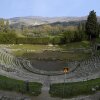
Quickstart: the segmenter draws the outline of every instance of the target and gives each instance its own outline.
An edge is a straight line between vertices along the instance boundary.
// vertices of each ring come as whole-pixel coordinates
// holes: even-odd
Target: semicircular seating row
[[[0,73],[3,73],[5,71],[6,73],[5,74],[10,76],[13,75],[13,77],[18,78],[22,78],[20,79],[27,80],[25,79],[30,80],[39,81],[43,81],[46,76],[44,75],[40,75],[36,74],[41,72],[43,74],[47,72],[43,71],[42,71],[35,68],[31,65],[30,61],[24,59],[18,58],[17,58],[14,56],[10,54],[6,51],[2,49],[0,49],[0,69],[3,71],[1,72]],[[74,66],[75,70],[70,72],[70,73],[67,74],[67,79],[78,79],[82,77],[86,77],[89,76],[93,77],[91,76],[98,73],[100,73],[100,56],[94,56],[90,58],[90,59],[79,62],[76,62],[80,65],[78,67],[75,60],[75,62],[71,62],[70,61],[69,66],[72,67]],[[58,76],[51,76],[50,78],[52,82],[54,82],[58,80],[59,81],[63,79],[63,75],[58,75],[60,76],[56,75]],[[33,72],[35,73],[30,73]],[[28,71],[32,71],[30,72]]]
[[[93,56],[87,60],[82,61],[78,64],[80,65],[76,67],[74,71],[68,73],[66,77],[67,82],[71,82],[84,81],[97,78],[100,78],[100,56],[99,55],[97,56]],[[58,80],[56,76],[51,78],[53,79],[51,80],[56,80],[54,81],[59,82],[60,81],[61,78],[59,76],[59,81]],[[68,65],[74,66],[75,65],[71,63],[71,64]],[[64,76],[61,77],[64,78]]]
[[[43,82],[43,81],[46,76],[42,75],[43,76],[36,74],[32,73],[26,70],[24,67],[26,67],[30,68],[30,64],[29,61],[22,59],[24,60],[14,57],[16,56],[14,56],[10,54],[6,51],[2,49],[0,49],[0,73],[1,75],[10,76],[8,77],[24,80],[26,80],[39,82]]]

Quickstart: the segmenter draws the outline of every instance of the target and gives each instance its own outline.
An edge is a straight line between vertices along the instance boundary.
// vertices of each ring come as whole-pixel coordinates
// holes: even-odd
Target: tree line
[[[9,23],[10,22],[6,20],[6,21],[2,19],[0,19],[0,43],[3,44],[13,44],[11,43],[16,44],[45,44],[51,43],[54,44],[64,44],[72,42],[78,42],[84,40],[94,40],[94,39],[99,37],[100,33],[100,25],[97,21],[96,11],[95,13],[94,10],[90,12],[88,16],[87,21],[83,23],[78,23],[80,24],[76,27],[71,26],[69,27],[53,26],[53,27],[48,25],[44,25],[40,27],[42,28],[35,26],[37,27],[35,27],[31,29],[23,27],[22,27],[21,31],[22,29],[22,34],[27,35],[23,37],[18,37],[17,32],[19,32],[14,29],[10,27]],[[32,34],[28,34],[29,32],[31,33],[32,31],[35,35],[35,36]]]

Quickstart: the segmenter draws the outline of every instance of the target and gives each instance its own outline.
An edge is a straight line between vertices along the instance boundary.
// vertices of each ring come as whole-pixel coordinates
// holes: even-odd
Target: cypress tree
[[[98,28],[97,17],[96,16],[96,12],[94,12],[94,10],[90,12],[88,18],[87,17],[86,28],[86,32],[90,40],[96,38],[98,35],[98,31],[97,33]]]

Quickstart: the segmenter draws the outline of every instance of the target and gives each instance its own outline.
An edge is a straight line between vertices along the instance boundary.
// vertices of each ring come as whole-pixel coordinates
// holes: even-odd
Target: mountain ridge
[[[48,17],[34,16],[29,16],[27,17],[16,17],[8,19],[11,25],[12,24],[22,22],[23,22],[28,25],[38,25],[51,23],[60,22],[64,22],[75,21],[86,20],[87,19],[86,15],[85,17]]]
[[[24,17],[17,17],[6,19],[9,20],[9,23],[11,27],[16,27],[21,28],[23,26],[33,26],[34,27],[35,26],[47,24],[48,26],[48,24],[51,25],[61,25],[59,24],[64,25],[62,24],[66,25],[70,25],[68,26],[73,25],[71,26],[76,25],[78,25],[78,23],[85,22],[86,22],[87,18],[87,16],[77,17],[65,17],[67,16],[59,17],[48,17],[34,16],[28,16]],[[98,18],[98,22],[100,22],[100,16],[96,17]]]

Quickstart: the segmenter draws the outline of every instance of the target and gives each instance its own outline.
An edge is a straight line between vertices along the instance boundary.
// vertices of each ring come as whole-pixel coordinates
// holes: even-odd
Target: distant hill
[[[83,20],[81,21],[75,21],[63,22],[57,22],[51,23],[48,25],[55,26],[76,26],[80,24],[78,23],[85,23],[86,21],[87,20]]]
[[[10,24],[22,23],[26,25],[38,25],[51,23],[58,22],[63,22],[76,21],[86,20],[86,17],[40,17],[36,16],[38,17],[32,16],[34,17],[28,16],[30,17],[20,17],[10,18],[9,20]]]
[[[55,25],[70,26],[70,25],[73,26],[77,25],[81,22],[86,22],[87,19],[86,15],[85,17],[47,17],[33,16],[30,16],[26,17],[17,17],[8,19],[11,26],[12,27],[17,28],[21,28],[23,26],[34,26],[46,24]],[[98,22],[100,22],[100,17],[98,17]]]

